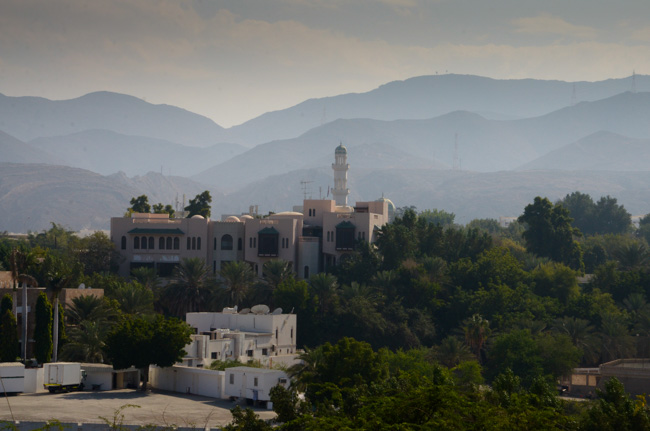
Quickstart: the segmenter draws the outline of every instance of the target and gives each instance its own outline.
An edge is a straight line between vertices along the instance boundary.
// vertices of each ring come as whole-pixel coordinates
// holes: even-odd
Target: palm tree
[[[106,326],[110,326],[117,316],[117,311],[107,304],[104,299],[93,295],[85,295],[72,299],[72,304],[68,309],[67,315],[69,323],[73,325],[81,325],[82,322],[87,321],[96,322]]]
[[[468,346],[455,336],[449,336],[442,340],[440,344],[436,349],[436,359],[442,364],[449,368],[452,368],[462,362],[474,359],[475,357],[469,349]]]
[[[601,332],[602,341],[601,360],[604,362],[613,361],[611,360],[635,356],[636,348],[634,340],[628,330],[627,325],[622,316],[611,314],[605,314],[601,316]]]
[[[136,281],[149,290],[154,291],[160,286],[160,279],[157,274],[155,268],[143,267],[134,268],[131,272],[131,277]]]
[[[69,338],[69,342],[62,347],[61,355],[64,360],[81,362],[102,363],[104,360],[104,343],[110,327],[99,321],[92,321],[84,320],[76,327],[70,330]]]
[[[321,316],[328,314],[335,307],[338,302],[338,294],[339,288],[337,279],[334,275],[325,273],[319,273],[310,277],[309,283],[312,289],[317,296],[318,297],[319,309]]]
[[[475,314],[464,321],[462,327],[466,341],[476,356],[478,362],[481,363],[481,359],[485,344],[491,332],[488,320],[484,319],[478,314]]]
[[[220,271],[220,275],[226,287],[226,292],[233,305],[239,306],[246,297],[249,289],[256,279],[256,275],[248,263],[241,261],[233,261],[225,264]]]
[[[371,285],[375,290],[378,293],[388,298],[388,300],[392,302],[397,298],[398,292],[397,287],[398,277],[396,271],[389,270],[387,271],[382,271],[375,274],[371,280]]]
[[[587,320],[566,316],[556,320],[553,326],[554,331],[568,335],[571,339],[573,345],[579,348],[583,351],[583,360],[588,364],[594,364],[598,359],[598,348],[600,341],[594,332],[594,328]]]
[[[293,365],[288,369],[289,376],[293,379],[295,386],[298,391],[305,391],[306,387],[317,380],[318,376],[318,369],[324,358],[322,348],[318,347],[314,349],[305,348],[304,352],[300,353],[297,358],[300,362]]]
[[[277,289],[278,286],[292,277],[294,273],[291,268],[290,262],[280,259],[274,259],[264,263],[263,268],[263,278],[265,283],[273,290]]]
[[[210,276],[210,271],[204,260],[200,258],[185,258],[176,268],[171,279],[171,283],[167,287],[163,293],[163,300],[171,313],[178,317],[184,317],[186,313],[204,311],[207,303],[211,296],[214,285],[214,281]]]
[[[618,261],[622,270],[634,270],[646,268],[650,262],[650,254],[645,246],[640,241],[636,241],[625,245],[616,250],[614,254]]]
[[[70,284],[73,278],[70,268],[64,264],[62,260],[48,255],[46,259],[49,260],[48,264],[49,270],[46,275],[49,289],[52,293],[54,301],[53,309],[54,311],[53,334],[53,362],[58,362],[59,324],[59,293]]]
[[[119,303],[121,311],[126,314],[135,315],[144,315],[153,313],[153,293],[147,288],[136,282],[132,282],[121,287],[114,291],[112,295],[115,300]]]

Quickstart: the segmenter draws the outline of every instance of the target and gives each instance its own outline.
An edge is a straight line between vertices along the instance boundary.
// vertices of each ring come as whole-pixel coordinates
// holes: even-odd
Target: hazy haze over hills
[[[16,164],[0,163],[0,213],[2,217],[0,224],[0,231],[18,232],[37,231],[49,228],[53,221],[73,230],[90,229],[108,229],[110,217],[123,215],[129,205],[131,197],[148,194],[150,203],[174,203],[176,198],[182,200],[184,192],[188,199],[209,188],[183,178],[162,176],[158,174],[152,173],[142,177],[128,178],[123,174],[117,174],[107,177],[81,169],[53,165],[35,164]],[[214,201],[218,202],[222,196],[217,190],[210,190]]]
[[[224,129],[210,119],[173,106],[165,105],[154,105],[128,95],[106,92],[95,92],[75,99],[55,101],[34,97],[10,97],[0,94],[0,129],[19,139],[27,141],[41,137],[59,136],[80,132],[85,130],[104,129],[127,135],[146,136],[186,145],[197,146],[210,146],[224,141]]]
[[[146,174],[152,170],[178,176],[188,176],[224,161],[246,150],[241,145],[222,143],[203,148],[186,146],[154,138],[124,135],[106,130],[87,130],[70,135],[39,138],[29,142],[32,146],[57,156],[65,161],[66,165],[90,170],[105,175],[123,171],[129,176]]]
[[[636,215],[649,211],[648,176],[650,161],[650,93],[639,91],[650,85],[648,77],[636,76],[637,93],[615,91],[625,90],[629,80],[611,80],[594,83],[576,83],[576,100],[591,97],[595,100],[568,106],[574,83],[528,80],[509,81],[457,75],[423,77],[387,84],[370,92],[307,101],[287,110],[266,114],[239,127],[225,130],[202,116],[166,105],[152,105],[134,97],[101,92],[68,101],[52,102],[40,98],[0,98],[0,131],[0,162],[40,162],[48,165],[3,164],[0,173],[0,230],[46,229],[52,221],[74,228],[107,228],[109,217],[122,215],[133,195],[148,194],[152,203],[174,204],[185,194],[187,200],[209,188],[213,194],[213,219],[224,213],[239,213],[259,204],[260,212],[289,210],[306,196],[325,198],[332,181],[331,167],[334,149],[341,141],[348,149],[350,202],[378,199],[383,194],[397,204],[454,211],[460,223],[476,218],[518,215],[537,194],[556,199],[577,190],[599,197],[610,193]],[[323,113],[323,103],[327,103],[326,118],[352,116],[327,122],[285,139],[270,139],[250,149],[220,142],[253,142],[260,137],[296,133]],[[488,112],[490,118],[519,117],[513,120],[488,119],[476,112]],[[44,135],[24,143],[17,137],[34,136]]]

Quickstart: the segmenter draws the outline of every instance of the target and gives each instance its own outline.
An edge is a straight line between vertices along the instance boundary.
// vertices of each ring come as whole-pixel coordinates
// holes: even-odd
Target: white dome
[[[241,222],[239,218],[235,216],[230,216],[226,218],[225,222]]]
[[[206,219],[202,216],[197,214],[197,215],[192,216],[191,219]]]
[[[251,219],[250,220],[254,219],[255,218],[247,214],[244,215],[242,215],[239,219],[242,221]]]

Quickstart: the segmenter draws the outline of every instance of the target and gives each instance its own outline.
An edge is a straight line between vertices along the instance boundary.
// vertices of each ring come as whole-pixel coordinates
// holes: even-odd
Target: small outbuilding
[[[243,399],[256,404],[260,402],[266,402],[270,401],[270,390],[277,385],[283,385],[285,388],[290,386],[290,380],[286,372],[280,370],[266,369],[242,366],[225,369],[225,395],[234,399]]]

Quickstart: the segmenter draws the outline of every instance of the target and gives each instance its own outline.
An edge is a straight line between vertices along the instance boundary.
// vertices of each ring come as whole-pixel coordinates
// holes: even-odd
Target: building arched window
[[[216,250],[217,248],[217,241],[216,236],[213,241],[213,250]]]
[[[197,237],[197,250],[201,250],[201,237]]]
[[[135,249],[139,249],[140,247],[140,238],[136,236],[136,237],[133,238],[133,248]]]
[[[187,250],[190,250],[191,248],[191,237],[187,237]]]
[[[171,237],[167,237],[166,240],[166,249],[171,250],[172,248],[172,239]]]
[[[127,245],[127,241],[126,236],[122,236],[121,239],[121,249],[124,250],[125,250]]]
[[[153,237],[149,237],[148,242],[148,248],[150,249],[154,249],[155,247],[155,242]]]
[[[305,266],[304,269],[304,277],[302,278],[307,279],[309,278],[309,266]]]
[[[141,248],[143,249],[147,249],[147,238],[143,236],[142,238],[141,236]]]
[[[195,250],[196,248],[196,237],[192,237],[191,241],[192,245],[192,250]]]
[[[242,238],[238,238],[238,250],[241,251],[243,246],[243,243]]]
[[[159,249],[165,249],[165,239],[164,237],[160,237],[159,240]]]
[[[180,241],[179,237],[175,237],[174,240],[174,250],[179,250],[180,246]]]
[[[232,236],[228,234],[224,234],[221,238],[221,250],[233,250],[233,240]]]

